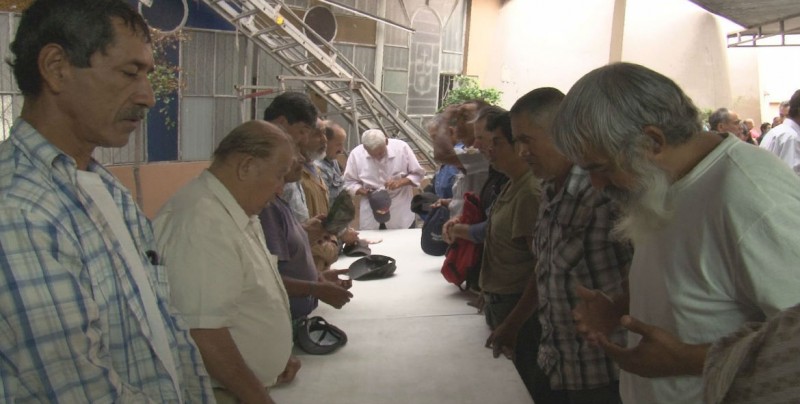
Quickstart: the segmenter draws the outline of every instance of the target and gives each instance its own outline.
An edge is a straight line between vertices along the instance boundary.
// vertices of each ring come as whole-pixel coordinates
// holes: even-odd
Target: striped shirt
[[[28,123],[20,119],[15,122],[9,138],[0,145],[0,286],[0,402],[178,402],[178,396],[168,372],[156,355],[140,294],[121,251],[121,246],[96,204],[78,185],[76,162],[52,145]],[[120,211],[144,266],[158,303],[185,402],[205,402],[214,400],[210,382],[197,348],[191,340],[183,321],[167,303],[168,287],[164,268],[150,263],[156,246],[149,222],[136,205],[129,192],[101,165],[92,161],[87,170],[98,173]]]
[[[622,294],[622,284],[632,257],[632,248],[627,244],[615,242],[610,234],[615,220],[609,200],[593,189],[587,172],[574,165],[561,189],[557,193],[553,181],[543,183],[542,201],[534,230],[533,251],[537,258],[536,271],[538,287],[538,317],[542,327],[538,361],[540,368],[550,376],[551,388],[555,390],[581,390],[601,387],[618,380],[618,367],[600,349],[589,345],[576,331],[571,312],[579,300],[574,289],[579,284],[591,289],[599,289],[612,296]],[[623,330],[617,330],[610,339],[620,345],[625,346]]]

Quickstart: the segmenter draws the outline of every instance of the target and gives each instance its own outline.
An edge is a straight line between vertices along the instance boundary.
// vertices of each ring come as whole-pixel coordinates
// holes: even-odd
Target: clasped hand
[[[702,375],[703,363],[708,345],[692,345],[684,343],[668,331],[659,327],[644,323],[628,315],[622,315],[608,296],[598,290],[591,290],[579,285],[576,291],[581,300],[572,311],[577,331],[591,344],[601,347],[609,357],[617,363],[620,368],[643,377],[662,377],[684,375]],[[622,347],[610,341],[607,336],[620,326],[641,336],[639,343],[631,347]]]

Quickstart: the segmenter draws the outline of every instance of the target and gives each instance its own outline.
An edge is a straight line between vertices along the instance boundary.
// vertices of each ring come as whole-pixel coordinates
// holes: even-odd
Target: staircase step
[[[273,51],[278,52],[284,50],[293,48],[301,45],[300,43],[296,42],[290,42],[285,44],[272,48]]]
[[[345,92],[350,90],[351,89],[347,86],[343,86],[334,88],[325,91],[326,96],[327,95]]]
[[[291,66],[294,67],[307,64],[316,61],[316,58],[305,58],[307,59],[298,60],[291,63]]]
[[[257,31],[253,33],[253,36],[258,36],[276,31],[281,29],[283,27],[279,25],[274,25]]]
[[[243,12],[233,18],[233,21],[237,21],[251,16],[260,13],[260,10],[256,9],[252,9]]]
[[[405,139],[421,157],[420,162],[423,167],[432,167],[432,149],[429,138],[417,121],[412,119],[377,88],[348,60],[334,47],[316,45],[303,35],[303,29],[308,29],[301,20],[287,19],[280,26],[274,21],[280,10],[287,7],[287,0],[202,0],[229,22],[236,26],[240,26],[255,43],[273,56],[295,76],[302,76],[311,80],[305,84],[310,87],[348,119],[353,120],[353,114],[358,116],[354,125],[361,130],[376,126],[381,127],[391,136]],[[251,17],[253,22],[244,23]]]

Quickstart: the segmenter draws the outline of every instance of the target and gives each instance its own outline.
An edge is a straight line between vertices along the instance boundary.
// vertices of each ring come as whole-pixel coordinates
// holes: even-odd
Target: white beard
[[[618,204],[621,215],[614,229],[614,234],[624,240],[629,240],[635,244],[644,237],[661,228],[672,218],[673,213],[669,198],[669,190],[671,183],[667,173],[644,158],[640,158],[639,164],[634,164],[634,172],[637,178],[636,188],[632,190],[621,190],[614,188],[604,190],[605,194]]]
[[[324,151],[310,152],[306,153],[307,155],[305,156],[308,161],[308,162],[312,162],[316,161],[321,160],[325,157],[325,151],[323,150]]]

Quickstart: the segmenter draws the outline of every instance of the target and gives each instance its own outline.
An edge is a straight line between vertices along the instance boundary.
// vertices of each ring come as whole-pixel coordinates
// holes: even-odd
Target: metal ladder
[[[202,0],[294,75],[278,77],[282,80],[300,80],[340,112],[360,132],[372,128],[379,128],[389,137],[397,137],[406,141],[418,157],[421,165],[432,172],[435,166],[431,141],[425,130],[374,85],[334,47],[319,36],[281,0]],[[312,35],[320,45],[312,41]]]

